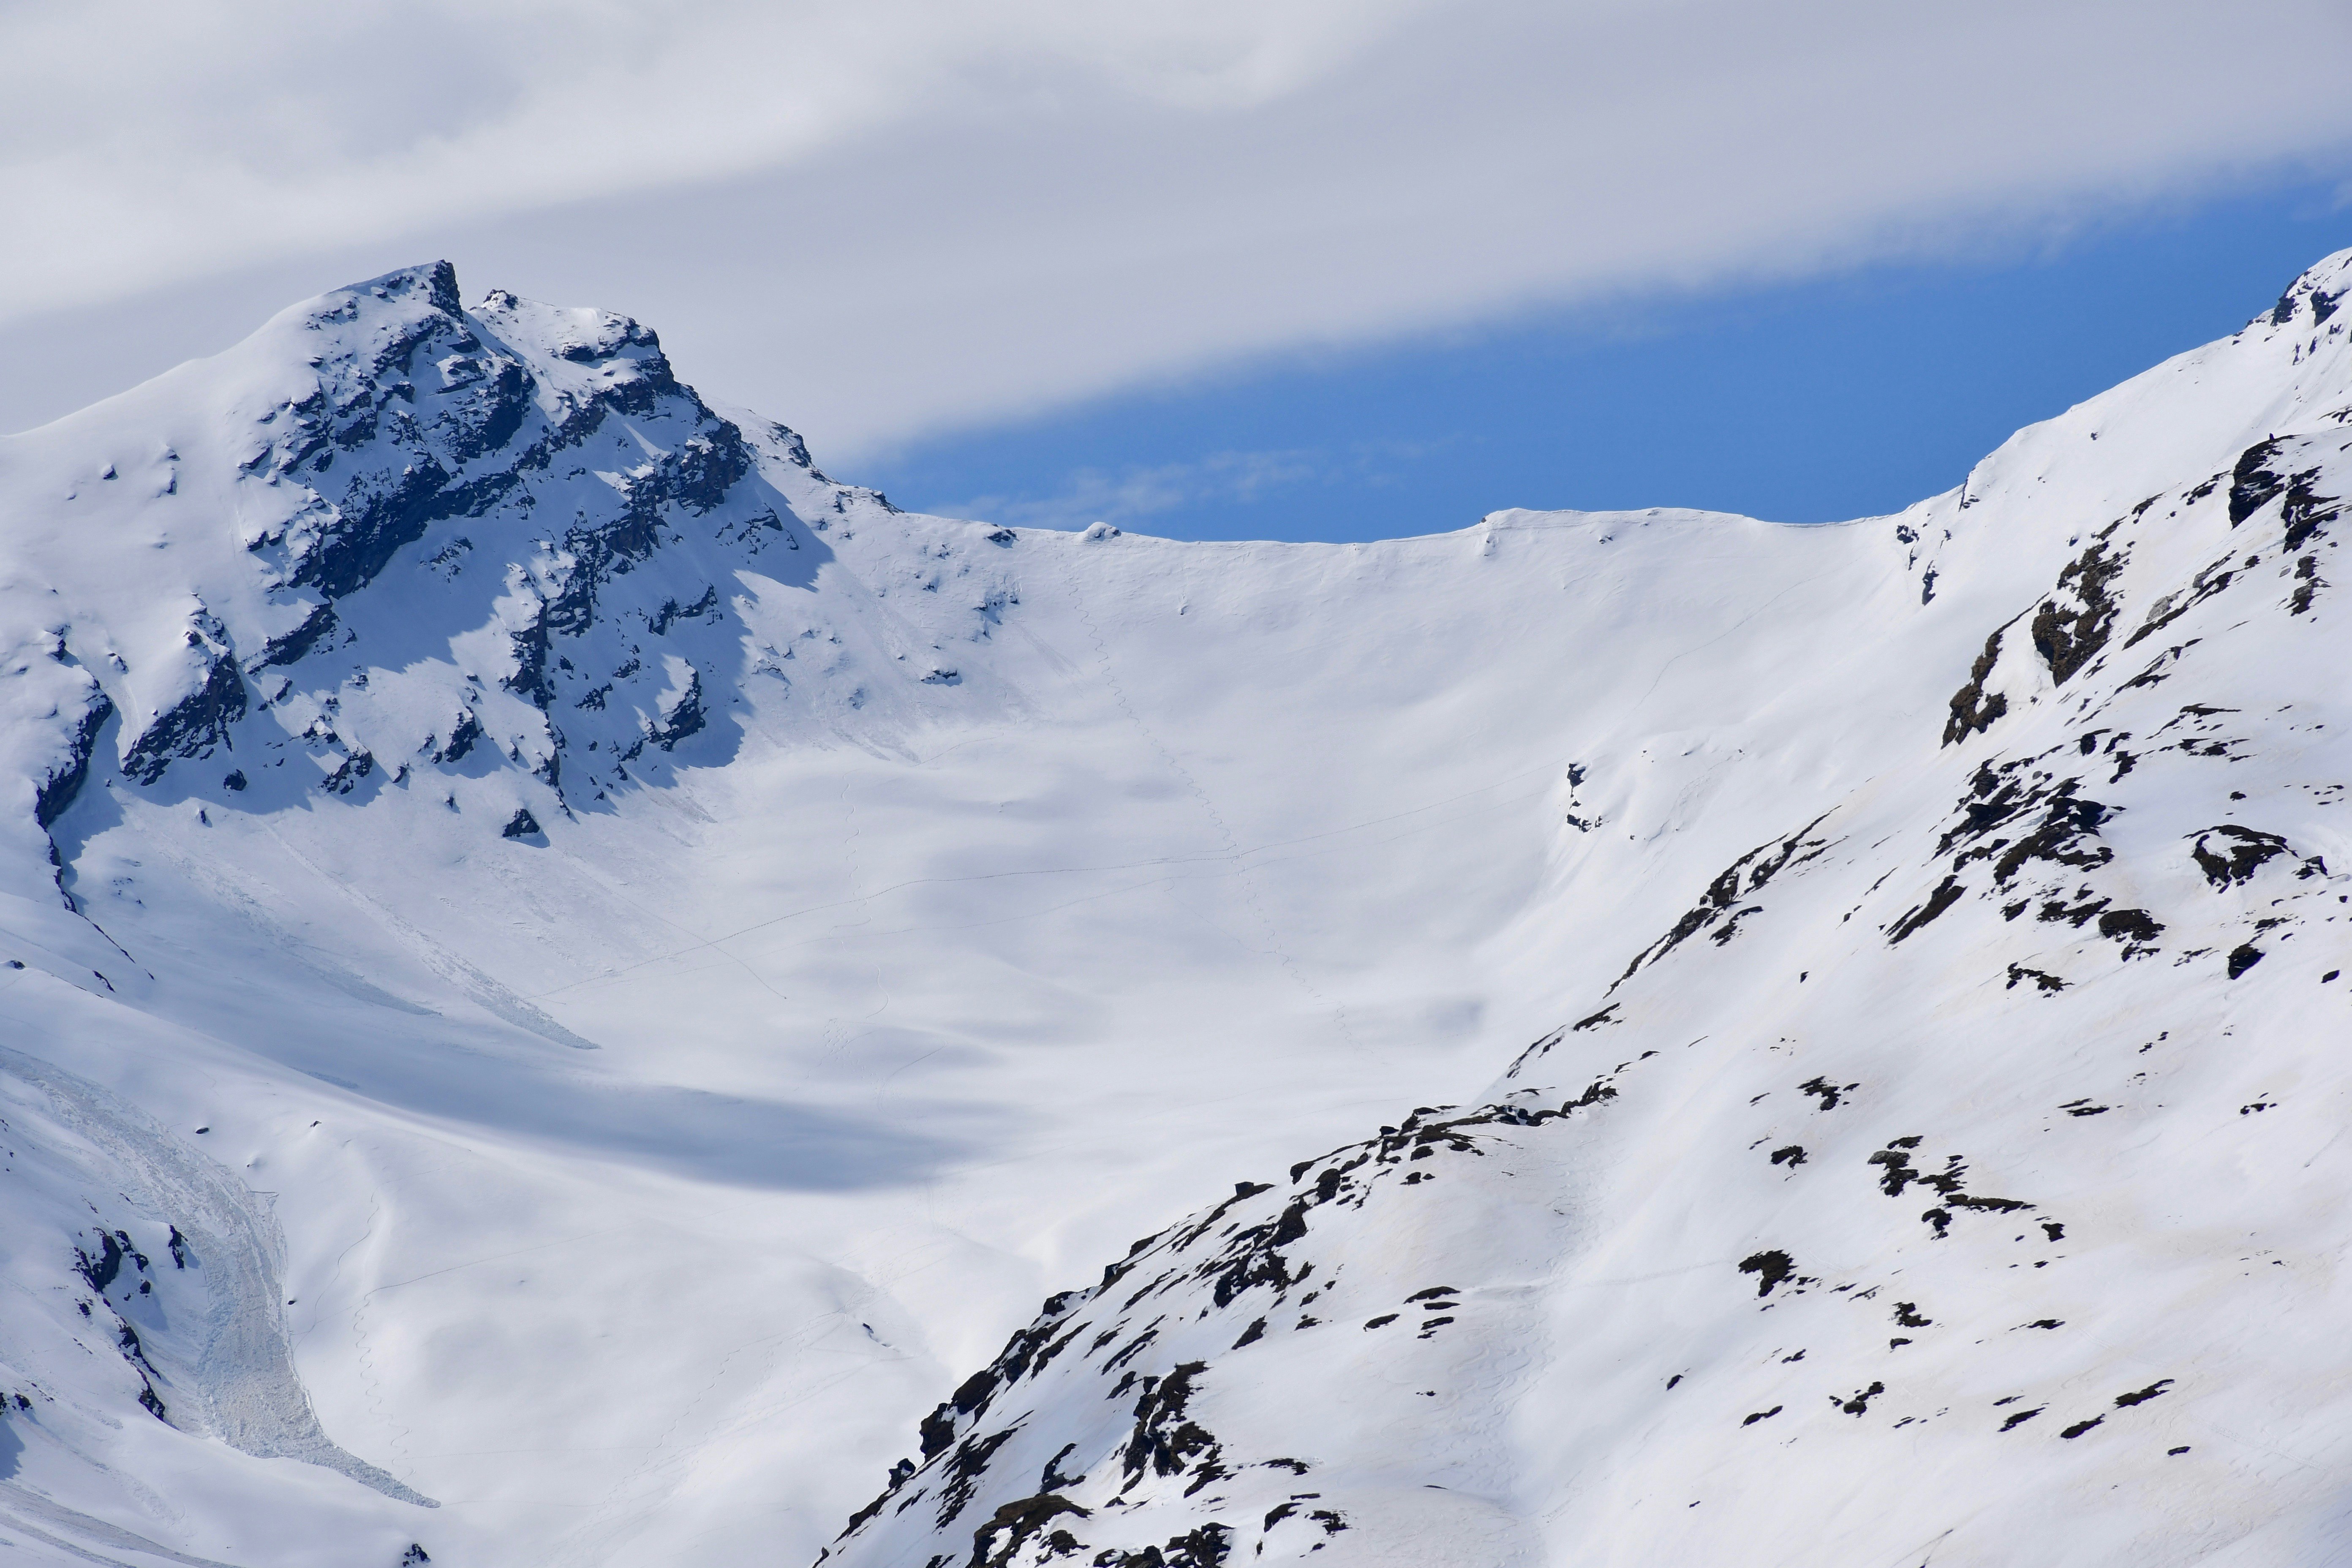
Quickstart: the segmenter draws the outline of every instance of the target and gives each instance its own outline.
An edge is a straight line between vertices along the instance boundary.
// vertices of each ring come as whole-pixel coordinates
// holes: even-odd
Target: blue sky
[[[1936,265],[1877,266],[1832,279],[1559,312],[1354,352],[1284,355],[1228,373],[1096,400],[1052,416],[913,444],[857,461],[850,479],[883,487],[902,507],[1067,528],[1102,518],[1140,531],[1183,538],[1365,539],[1454,529],[1496,508],[1691,506],[1804,522],[1884,513],[1949,487],[2004,437],[2179,352],[2236,330],[2312,261],[2352,244],[2352,211],[2333,184],[2292,184],[2177,209],[2033,250]]]
[[[828,469],[918,507],[1055,526],[1105,520],[1179,535],[1349,538],[1456,528],[1495,507],[1688,504],[1814,520],[1892,509],[1945,487],[2012,429],[2242,321],[2302,266],[2352,241],[2352,6],[2340,0],[1973,0],[1967,6],[1742,0],[614,0],[546,25],[543,6],[425,0],[394,10],[278,0],[115,0],[99,12],[0,5],[0,56],[31,62],[0,100],[0,432],[31,427],[237,340],[283,307],[394,268],[446,258],[466,289],[624,311],[657,331],[681,374],[712,400],[792,424]],[[2219,69],[2269,50],[2253,76]]]

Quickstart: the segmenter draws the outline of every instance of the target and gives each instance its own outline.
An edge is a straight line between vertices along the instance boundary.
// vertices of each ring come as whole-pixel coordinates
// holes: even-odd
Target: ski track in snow
[[[1223,816],[1198,779],[1140,717],[1118,677],[1111,652],[1087,605],[1076,574],[1064,579],[1071,602],[1101,668],[1102,679],[1124,718],[1198,806],[1216,835],[1218,848],[1215,857],[1234,865],[1234,875],[1263,943],[1259,956],[1270,958],[1318,1011],[1328,1012],[1351,1047],[1356,1044],[1345,1010],[1316,988],[1292,955],[1284,949],[1278,932],[1262,905],[1245,856]]]

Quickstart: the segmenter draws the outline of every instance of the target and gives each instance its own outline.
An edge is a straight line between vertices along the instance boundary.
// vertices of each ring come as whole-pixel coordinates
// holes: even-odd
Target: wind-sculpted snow
[[[1366,546],[1194,545],[910,517],[820,475],[789,430],[704,404],[635,322],[492,294],[467,310],[446,266],[402,271],[294,309],[230,353],[1,447],[0,739],[19,784],[0,882],[13,1305],[0,1306],[0,1535],[32,1561],[660,1563],[787,1559],[890,1568],[1201,1568],[1244,1563],[2327,1564],[2344,1557],[2338,1279],[2352,1194],[2343,1037],[2352,900],[2338,554],[2352,469],[2351,252],[2316,267],[2245,330],[2018,435],[1952,490],[1892,518],[1803,530],[1693,513],[1496,513],[1467,531]]]

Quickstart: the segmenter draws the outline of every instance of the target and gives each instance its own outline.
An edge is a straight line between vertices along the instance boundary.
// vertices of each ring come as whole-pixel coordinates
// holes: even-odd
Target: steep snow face
[[[818,474],[791,431],[701,403],[635,322],[494,295],[467,310],[446,267],[410,269],[297,307],[236,349],[0,447],[0,738],[16,785],[0,889],[9,1163],[0,1532],[32,1561],[688,1563],[792,1554],[866,1563],[1734,1562],[2332,1562],[2336,1353],[2326,1339],[2346,1183],[2336,1118],[2347,900],[2332,563],[2352,439],[2351,252],[2317,267],[2252,326],[2016,437],[1950,492],[1890,519],[1803,530],[1693,513],[1498,513],[1464,532],[1366,546],[1190,545],[915,518]]]

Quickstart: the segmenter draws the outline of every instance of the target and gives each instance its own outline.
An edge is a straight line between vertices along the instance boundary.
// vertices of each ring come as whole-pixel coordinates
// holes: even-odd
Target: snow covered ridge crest
[[[1735,859],[1593,999],[1596,1010],[1528,1047],[1475,1107],[1431,1106],[1143,1239],[1089,1287],[1058,1294],[919,1426],[919,1446],[818,1561],[936,1568],[1206,1568],[1257,1561],[1386,1563],[2338,1561],[2348,1546],[2318,1454],[2341,1453],[2341,1400],[2309,1382],[2347,1243],[2342,1127],[2352,943],[2347,619],[2332,599],[2352,481],[2350,252],[2315,267],[2237,339],[2151,373],[2228,380],[2233,350],[2261,351],[2252,409],[2271,428],[2208,471],[2198,458],[2237,430],[2130,429],[2129,387],[2020,437],[1955,492],[1895,520],[1923,605],[1973,575],[1960,513],[2032,506],[2059,442],[2171,442],[2192,466],[2103,516],[2071,511],[2064,563],[1953,671],[1948,720],[1900,767]]]
[[[634,322],[492,296],[466,311],[445,268],[415,268],[300,306],[243,345],[0,448],[0,1542],[45,1562],[705,1563],[1193,1568],[1240,1563],[2262,1564],[2344,1560],[2341,1258],[2352,1251],[2352,1075],[2341,1066],[2352,911],[2341,542],[2352,478],[2352,252],[2316,268],[2245,329],[2016,436],[1952,490],[1891,517],[1804,530],[1699,513],[1499,512],[1462,532],[1354,546],[1196,545],[912,517],[818,475],[789,430],[702,404]]]
[[[677,380],[652,331],[610,312],[546,307],[496,290],[467,312],[447,263],[397,271],[289,310],[236,348],[0,447],[0,483],[11,499],[0,641],[12,650],[8,761],[34,826],[47,830],[89,784],[93,770],[176,796],[268,806],[320,789],[346,795],[422,768],[476,777],[500,761],[542,787],[505,786],[502,826],[596,801],[701,731],[742,672],[741,598],[813,581],[832,521],[888,510],[878,494],[831,484],[789,430],[722,419]]]

